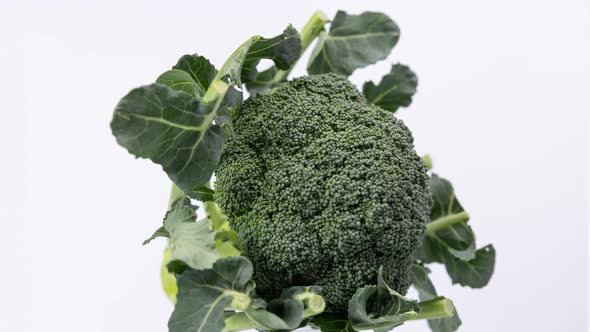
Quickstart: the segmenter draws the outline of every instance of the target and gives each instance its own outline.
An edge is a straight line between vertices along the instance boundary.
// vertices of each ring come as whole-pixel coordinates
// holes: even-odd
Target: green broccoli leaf
[[[468,251],[460,254],[460,255],[469,259],[473,258],[475,238],[473,231],[467,224],[469,217],[457,199],[452,184],[445,179],[441,178],[436,174],[432,174],[430,181],[430,186],[434,203],[431,212],[431,222],[428,226],[426,236],[437,241],[442,245],[454,250],[456,252]]]
[[[256,75],[251,75],[251,81],[246,82],[246,87],[252,95],[260,94],[264,93],[278,84],[286,80],[289,74],[295,65],[295,60],[289,69],[278,68],[274,65]],[[319,34],[323,30],[324,26],[329,20],[325,14],[320,11],[316,11],[308,21],[301,31],[300,36],[300,54],[303,54],[307,48],[311,43]]]
[[[174,69],[183,71],[190,75],[190,76],[197,85],[196,89],[201,97],[203,96],[213,81],[217,72],[216,68],[205,57],[196,55],[185,55],[181,57],[173,68]]]
[[[165,72],[157,78],[156,82],[168,86],[177,91],[181,91],[186,93],[194,97],[201,97],[204,93],[193,79],[189,74],[181,70],[172,69]]]
[[[171,254],[170,261],[167,266],[170,272],[181,273],[187,266],[198,270],[210,268],[217,259],[218,255],[215,249],[215,232],[211,231],[208,220],[204,219],[196,221],[196,214],[191,206],[189,198],[182,198],[174,202],[171,210],[167,212],[163,226],[170,236],[170,243],[169,245]]]
[[[436,174],[432,174],[430,181],[430,187],[434,204],[431,210],[431,221],[427,226],[421,250],[420,259],[427,263],[432,262],[437,262],[444,263],[445,259],[443,253],[447,252],[457,258],[464,260],[469,260],[475,258],[475,236],[470,226],[465,223],[469,220],[469,215],[463,208],[456,198],[453,187],[450,182],[440,177]]]
[[[412,100],[412,97],[416,91],[417,83],[417,78],[414,72],[412,72],[408,66],[397,64],[392,66],[391,72],[383,77],[378,86],[371,82],[366,82],[363,86],[363,93],[367,99],[368,103],[376,105],[388,111],[395,112],[401,106],[409,106]]]
[[[224,130],[213,122],[228,87],[224,82],[216,81],[208,90],[202,101],[184,92],[179,92],[167,86],[157,83],[134,89],[120,101],[115,110],[111,126],[118,143],[137,157],[148,158],[161,165],[172,181],[186,193],[190,193],[202,186],[210,179],[220,160],[221,149],[226,137]]]
[[[416,252],[417,258],[424,263],[436,262],[445,264],[447,271],[453,282],[474,288],[481,288],[488,283],[494,271],[495,257],[495,251],[491,244],[476,251],[475,235],[467,223],[469,216],[456,198],[454,190],[450,182],[433,173],[430,180],[430,186],[434,203],[431,212],[431,222],[427,226],[422,245]]]
[[[364,67],[386,58],[399,39],[400,32],[398,27],[386,14],[371,12],[366,12],[359,15],[350,15],[343,11],[338,11],[331,25],[329,33],[324,31],[320,34],[318,42],[310,57],[307,69],[310,74],[334,73],[345,76],[350,76],[354,70]]]
[[[358,331],[391,328],[402,324],[406,321],[410,320],[417,316],[420,311],[420,309],[416,301],[407,298],[390,288],[385,281],[382,266],[378,272],[377,286],[366,286],[358,289],[350,301],[348,311],[348,317],[351,322],[353,328]]]
[[[419,295],[419,299],[424,301],[432,299],[438,296],[434,286],[431,281],[428,275],[431,272],[428,268],[420,264],[414,263],[411,267],[412,284],[417,290]]]
[[[184,332],[189,331],[218,332],[224,328],[224,308],[231,308],[244,311],[252,302],[249,294],[251,286],[250,279],[253,271],[252,264],[244,257],[228,257],[218,260],[211,269],[201,270],[194,270],[190,269],[181,274],[177,280],[178,288],[177,303],[168,324],[169,332]]]
[[[445,257],[445,265],[453,283],[458,283],[464,286],[468,286],[474,288],[481,288],[487,285],[494,271],[495,261],[495,250],[492,245],[488,245],[477,250],[473,259],[466,261],[451,256]]]
[[[278,82],[275,81],[275,75],[279,72],[275,65],[269,68],[258,73],[254,79],[250,81],[245,84],[247,89],[250,94],[254,95],[261,94],[268,90],[277,84]]]
[[[268,39],[258,36],[253,36],[241,45],[228,59],[216,75],[216,79],[223,79],[227,77],[231,82],[235,82],[239,86],[244,83],[255,81],[258,74],[256,67],[261,59],[268,59],[272,60],[277,68],[282,69],[287,69],[299,59],[301,51],[301,38],[296,30],[290,24],[281,35]]]
[[[265,309],[251,307],[245,310],[244,313],[257,327],[267,330],[291,330],[297,328],[303,320],[303,315],[304,307],[302,302],[291,298],[271,300]]]
[[[413,264],[411,268],[412,283],[418,292],[420,301],[426,301],[438,298],[437,293],[428,275],[431,271],[422,265],[418,264]],[[455,308],[453,316],[445,318],[428,319],[428,324],[433,332],[453,332],[457,330],[462,323]]]
[[[331,313],[324,313],[314,317],[310,322],[311,326],[318,328],[323,332],[351,332],[355,331],[352,327],[350,321],[345,314]]]
[[[284,70],[289,69],[291,65],[299,59],[301,52],[301,39],[299,34],[293,26],[289,25],[282,34],[270,39],[260,38],[253,43],[249,50],[242,67],[241,78],[245,82],[255,81],[258,75],[257,66],[262,58],[264,58],[272,60],[277,68]]]
[[[149,243],[153,240],[159,237],[165,237],[169,238],[170,236],[169,232],[166,230],[164,226],[162,226],[156,230],[152,235],[151,237],[143,241],[142,245],[145,245]]]
[[[232,86],[230,86],[227,91],[224,99],[221,105],[217,116],[215,120],[215,124],[222,127],[227,128],[231,132],[233,131],[233,127],[232,116],[233,112],[239,107],[243,100],[243,93]]]

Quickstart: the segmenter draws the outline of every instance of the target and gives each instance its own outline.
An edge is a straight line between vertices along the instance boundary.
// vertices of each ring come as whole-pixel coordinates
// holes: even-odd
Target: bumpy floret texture
[[[428,217],[431,203],[425,164],[414,151],[412,134],[403,123],[388,112],[367,104],[361,93],[346,79],[331,74],[303,77],[281,85],[269,94],[250,98],[242,106],[235,117],[233,133],[229,135],[216,176],[216,200],[229,218],[231,226],[241,237],[245,255],[253,262],[258,294],[266,298],[276,297],[284,287],[295,285],[317,285],[322,287],[328,311],[344,311],[357,288],[375,283],[378,266],[383,266],[390,279],[391,286],[404,294],[409,286],[409,267],[411,253],[419,246]]]

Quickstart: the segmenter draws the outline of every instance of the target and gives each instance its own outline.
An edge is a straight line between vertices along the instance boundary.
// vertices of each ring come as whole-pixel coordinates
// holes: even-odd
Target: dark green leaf
[[[249,39],[240,46],[229,58],[217,74],[217,79],[222,79],[227,77],[238,85],[256,80],[258,72],[256,68],[261,59],[268,59],[272,60],[277,68],[282,69],[287,69],[300,58],[301,46],[301,40],[299,34],[292,26],[288,26],[283,33],[275,37],[268,39],[259,36],[255,36]]]
[[[452,332],[457,331],[460,326],[461,326],[462,322],[456,310],[453,316],[448,318],[438,319],[434,319],[428,320],[428,324],[433,332]]]
[[[318,328],[323,332],[351,332],[355,331],[352,327],[349,321],[345,314],[328,313],[324,313],[314,317],[309,324]]]
[[[200,201],[205,202],[209,201],[213,201],[215,191],[205,186],[203,186],[195,189],[191,192],[187,194],[191,197]]]
[[[197,85],[197,91],[199,92],[199,96],[203,96],[213,81],[217,71],[213,65],[205,57],[196,55],[185,55],[181,57],[173,68],[188,73]]]
[[[419,264],[413,264],[411,268],[412,282],[413,285],[419,293],[419,299],[422,301],[426,301],[434,299],[438,297],[437,293],[428,275],[430,272],[427,268]],[[461,321],[456,310],[456,308],[452,317],[427,320],[432,332],[451,332],[456,331],[461,324]]]
[[[426,250],[431,250],[434,257],[424,257],[424,262],[434,261],[443,262],[440,250],[447,250],[456,257],[465,260],[473,259],[475,252],[475,236],[471,228],[466,222],[470,218],[456,198],[454,190],[450,182],[433,173],[430,180],[430,187],[434,204],[431,211],[431,223],[427,226],[426,237],[423,245]]]
[[[455,257],[463,261],[467,261],[471,260],[475,258],[476,251],[476,247],[475,240],[469,245],[469,247],[464,250],[456,250],[452,248],[448,249],[451,254]]]
[[[366,286],[357,290],[350,301],[348,311],[348,317],[351,322],[353,328],[358,331],[365,330],[372,330],[386,328],[391,328],[402,324],[406,321],[416,317],[419,311],[419,307],[416,301],[407,298],[390,288],[385,281],[382,267],[378,272],[377,286]]]
[[[265,309],[248,308],[245,312],[248,318],[254,322],[257,326],[267,330],[291,330],[297,328],[303,319],[303,312],[304,308],[303,303],[294,299],[286,298],[284,299],[278,299],[270,301]]]
[[[464,211],[464,209],[456,198],[453,186],[448,180],[441,178],[436,174],[432,174],[430,181],[430,186],[434,203],[434,204],[431,210],[431,220],[435,220],[452,214],[457,214]]]
[[[161,237],[165,237],[169,238],[170,236],[169,232],[162,226],[155,231],[151,237],[145,240],[142,244],[142,245],[146,245],[147,244],[156,238]]]
[[[196,270],[211,268],[218,257],[214,244],[215,232],[210,231],[208,219],[196,221],[196,214],[192,207],[188,199],[180,199],[173,204],[172,208],[166,215],[164,222],[164,227],[170,236],[170,242],[169,246],[171,254],[170,261],[167,266],[170,272],[181,273],[186,266]]]
[[[424,301],[430,300],[437,297],[436,291],[428,275],[431,271],[429,269],[419,264],[412,264],[411,270],[412,282],[413,286],[415,287],[419,294],[419,300]]]
[[[275,65],[263,71],[258,73],[255,78],[249,82],[245,84],[247,89],[249,93],[253,95],[262,94],[278,84],[281,83],[274,80],[278,70]]]
[[[224,129],[212,123],[227,89],[227,85],[219,80],[208,92],[202,101],[183,92],[178,92],[167,86],[160,84],[154,84],[134,89],[120,101],[116,108],[111,125],[113,133],[117,137],[117,142],[137,157],[148,158],[162,166],[172,181],[180,187],[187,194],[202,186],[208,181],[219,163],[222,145],[226,137]]]
[[[477,288],[485,286],[489,281],[493,273],[495,261],[495,252],[492,246],[487,246],[476,251],[475,235],[467,223],[469,216],[456,198],[454,190],[450,182],[433,173],[430,182],[430,186],[434,203],[431,213],[431,222],[427,226],[421,247],[417,249],[416,254],[417,258],[424,263],[438,262],[445,264],[448,273],[454,283]]]
[[[474,288],[481,288],[487,285],[494,271],[495,259],[495,250],[492,245],[488,245],[479,249],[475,252],[475,256],[472,260],[466,261],[461,260],[449,255],[445,261],[445,265],[453,283],[458,283],[464,286],[468,286]]]
[[[253,43],[249,50],[246,58],[243,64],[241,75],[243,82],[251,82],[256,80],[258,75],[257,66],[261,59],[269,59],[273,61],[275,66],[279,69],[286,70],[299,59],[301,52],[301,40],[299,34],[296,29],[289,25],[282,34],[270,39],[260,38]]]
[[[417,83],[417,77],[406,65],[397,64],[392,66],[391,72],[383,77],[378,86],[371,82],[366,82],[363,87],[363,94],[366,96],[368,103],[376,105],[388,111],[395,112],[401,106],[409,106],[412,100],[412,97],[416,91]]]
[[[239,107],[243,100],[243,93],[232,86],[230,86],[227,91],[218,113],[218,114],[215,120],[215,124],[222,127],[227,127],[230,131],[233,131],[232,115],[235,109]]]
[[[210,270],[188,270],[178,277],[178,293],[176,306],[168,323],[169,332],[185,332],[189,331],[210,332],[220,332],[224,326],[224,308],[229,307],[237,297],[246,296],[245,291],[253,271],[252,264],[244,257],[228,257],[217,261]]]
[[[204,94],[199,88],[197,84],[189,74],[183,71],[175,69],[167,71],[161,75],[157,78],[156,82],[167,86],[177,91],[181,91],[186,93],[194,97],[201,96]]]
[[[349,15],[342,11],[338,11],[331,25],[329,33],[322,32],[309,60],[308,69],[309,74],[333,73],[346,76],[351,75],[354,70],[364,67],[386,58],[399,39],[400,32],[398,26],[387,16],[381,13],[367,12],[357,15]]]

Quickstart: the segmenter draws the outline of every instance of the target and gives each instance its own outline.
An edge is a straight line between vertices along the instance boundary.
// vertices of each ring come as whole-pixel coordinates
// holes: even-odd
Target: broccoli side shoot
[[[301,77],[281,85],[269,94],[253,97],[246,101],[236,113],[233,132],[224,147],[222,159],[216,174],[216,200],[229,218],[231,226],[243,241],[244,254],[253,262],[258,294],[269,299],[278,296],[283,288],[298,285],[320,285],[327,304],[326,311],[345,311],[352,296],[359,287],[374,283],[379,266],[383,265],[392,288],[404,294],[410,283],[409,274],[412,252],[419,246],[429,216],[431,203],[426,166],[414,150],[412,134],[407,127],[390,113],[374,106],[369,106],[360,92],[346,79],[332,74]]]

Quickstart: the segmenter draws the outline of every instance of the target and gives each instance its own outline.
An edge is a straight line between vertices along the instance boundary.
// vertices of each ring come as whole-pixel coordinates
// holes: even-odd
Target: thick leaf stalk
[[[443,297],[439,297],[432,300],[421,302],[419,303],[420,311],[412,320],[431,319],[436,319],[452,317],[455,311],[453,303],[451,300]]]

